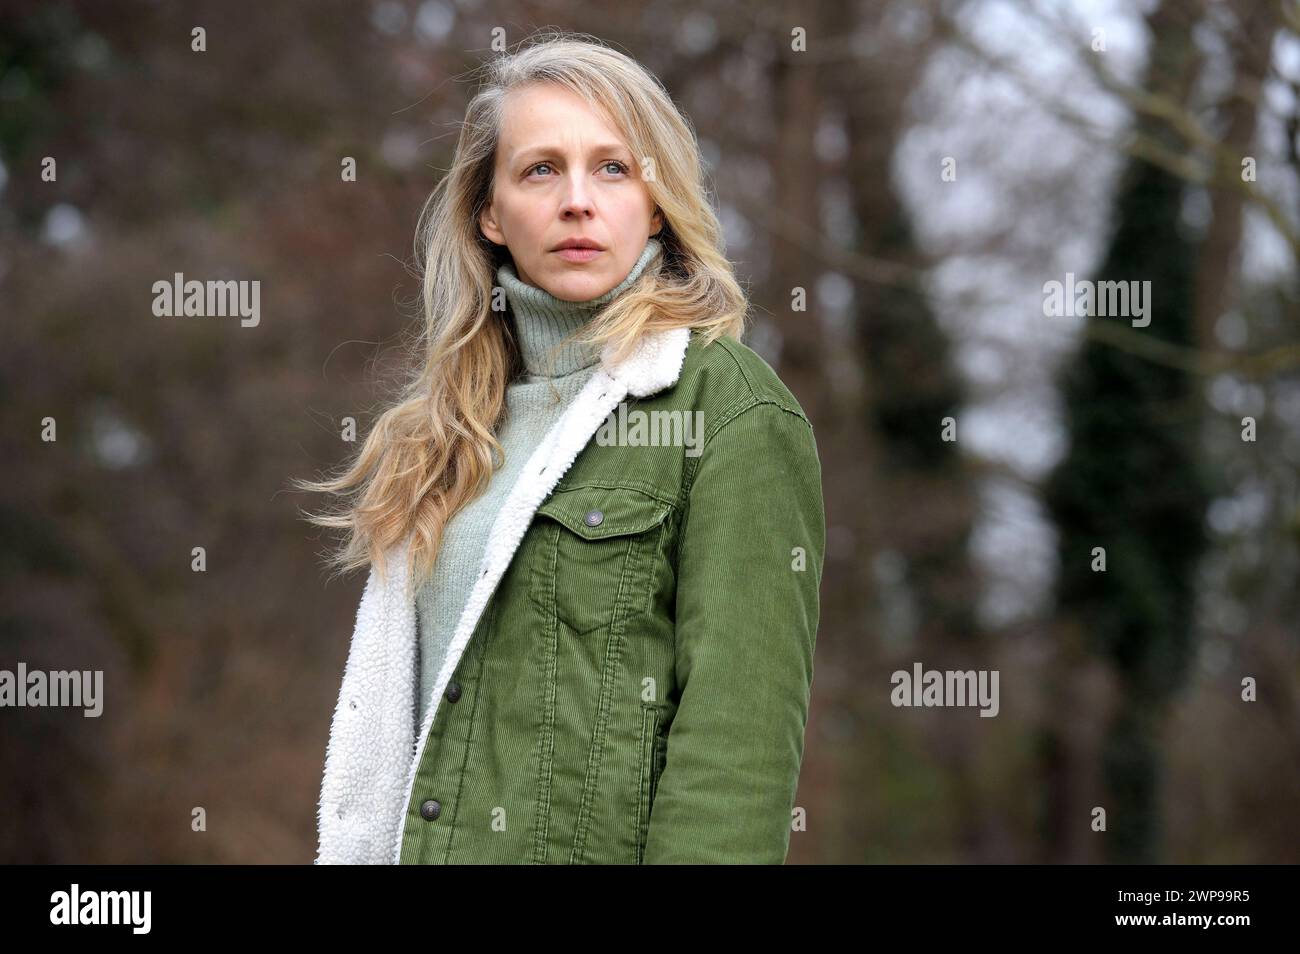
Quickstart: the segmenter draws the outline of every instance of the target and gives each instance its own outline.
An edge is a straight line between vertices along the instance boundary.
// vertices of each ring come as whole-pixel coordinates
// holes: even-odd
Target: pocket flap
[[[671,506],[643,492],[627,488],[581,487],[555,492],[538,507],[537,514],[557,521],[574,533],[590,540],[597,540],[621,535],[641,533],[651,529],[663,521]]]

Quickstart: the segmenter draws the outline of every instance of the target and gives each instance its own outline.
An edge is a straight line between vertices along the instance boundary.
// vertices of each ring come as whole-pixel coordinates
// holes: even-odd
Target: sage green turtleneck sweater
[[[587,323],[597,311],[633,283],[663,248],[653,236],[626,278],[604,295],[584,302],[567,302],[520,280],[508,262],[497,270],[497,282],[503,287],[526,372],[507,385],[505,414],[496,435],[504,450],[485,492],[454,515],[446,525],[433,573],[416,594],[420,676],[419,719],[422,726],[436,679],[475,579],[494,519],[527,459],[599,365],[599,349],[582,342],[570,342],[557,349],[556,345]]]

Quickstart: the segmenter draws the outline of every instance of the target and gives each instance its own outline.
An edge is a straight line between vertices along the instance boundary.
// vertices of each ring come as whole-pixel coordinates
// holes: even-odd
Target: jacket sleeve
[[[804,417],[773,402],[753,404],[723,424],[702,448],[687,503],[679,545],[675,628],[678,707],[667,737],[666,758],[653,800],[644,863],[785,863],[810,698],[825,538],[821,470],[811,426]]]

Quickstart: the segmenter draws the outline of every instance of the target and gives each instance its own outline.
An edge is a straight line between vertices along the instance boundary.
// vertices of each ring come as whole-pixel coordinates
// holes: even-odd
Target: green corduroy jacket
[[[599,368],[533,454],[498,514],[477,579],[455,631],[423,725],[416,724],[418,678],[413,590],[405,575],[405,542],[385,554],[386,573],[372,566],[362,595],[328,741],[319,805],[319,863],[783,863],[788,849],[810,697],[825,539],[821,470],[811,425],[795,398],[759,355],[731,338],[704,346],[697,330],[676,329],[645,335],[632,355],[615,365],[606,348]]]

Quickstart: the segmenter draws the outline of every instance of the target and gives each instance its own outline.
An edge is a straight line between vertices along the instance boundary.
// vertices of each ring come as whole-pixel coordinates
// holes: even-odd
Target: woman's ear
[[[480,230],[487,239],[497,245],[505,245],[504,236],[499,227],[492,212],[491,204],[489,201],[480,212],[478,220]]]
[[[664,225],[664,219],[661,211],[656,205],[656,210],[652,216],[650,224],[651,230],[650,237],[658,236],[662,230]]]

